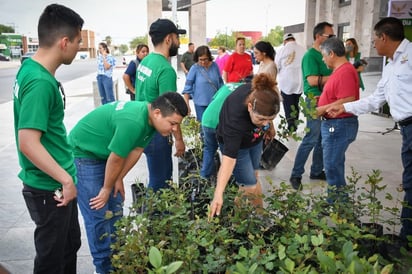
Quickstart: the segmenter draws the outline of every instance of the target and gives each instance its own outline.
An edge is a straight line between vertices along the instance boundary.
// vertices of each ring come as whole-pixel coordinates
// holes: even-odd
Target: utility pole
[[[168,0],[171,1],[172,19],[172,20],[177,26],[177,1],[179,0]],[[177,56],[174,56],[173,58],[172,56],[170,61],[172,66],[176,71],[177,72],[178,67]]]

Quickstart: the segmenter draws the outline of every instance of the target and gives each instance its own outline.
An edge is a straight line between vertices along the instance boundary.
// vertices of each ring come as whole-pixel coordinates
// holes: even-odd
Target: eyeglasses
[[[205,62],[209,61],[209,58],[199,58],[198,61],[201,62]]]
[[[336,37],[336,35],[334,34],[328,34],[330,35],[326,34],[322,34],[321,36],[329,38]]]
[[[59,81],[58,83],[58,86],[61,93],[62,94],[63,104],[64,109],[65,109],[66,103],[66,98],[64,90],[62,85]]]

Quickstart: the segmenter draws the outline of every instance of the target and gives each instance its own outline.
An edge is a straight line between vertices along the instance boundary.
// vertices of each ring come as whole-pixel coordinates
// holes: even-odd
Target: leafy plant
[[[148,269],[148,273],[152,274],[156,273],[163,274],[171,274],[176,272],[181,266],[183,262],[179,261],[173,262],[168,265],[164,266],[162,264],[162,256],[159,250],[155,247],[151,247],[149,251],[149,260],[153,268],[154,269]]]
[[[380,255],[373,252],[359,252],[359,241],[364,235],[359,225],[339,212],[333,212],[326,216],[321,214],[325,201],[325,194],[306,194],[294,191],[284,183],[276,186],[269,182],[271,186],[268,194],[264,199],[266,207],[258,214],[249,203],[244,202],[234,203],[235,199],[243,199],[237,193],[237,186],[228,185],[224,198],[224,206],[220,216],[209,221],[206,214],[208,202],[200,200],[190,202],[191,189],[173,184],[173,188],[164,190],[160,193],[148,193],[145,198],[145,210],[143,214],[137,212],[138,204],[132,207],[129,214],[117,223],[116,242],[112,245],[114,253],[112,261],[117,273],[148,273],[148,271],[165,271],[168,266],[176,266],[175,262],[181,262],[177,272],[182,273],[391,273],[395,267],[391,261],[381,260]],[[205,198],[210,199],[214,193],[211,187],[205,191]],[[154,247],[160,252],[152,251],[157,260],[150,258],[150,250]],[[370,181],[376,180],[380,176],[371,176]],[[159,262],[159,252],[162,258]]]

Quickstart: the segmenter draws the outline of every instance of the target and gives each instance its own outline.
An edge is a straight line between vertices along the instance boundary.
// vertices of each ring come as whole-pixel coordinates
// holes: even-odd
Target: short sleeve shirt
[[[223,70],[227,72],[227,82],[238,82],[244,78],[252,74],[253,70],[252,58],[248,53],[240,54],[236,52],[234,52],[228,59]]]
[[[87,158],[104,160],[108,158],[111,152],[116,154],[125,159],[132,150],[139,147],[144,148],[150,142],[155,130],[148,122],[149,116],[148,107],[146,102],[130,101],[117,101],[99,107],[88,114],[78,122],[69,135],[69,141],[73,148],[75,158]]]
[[[248,109],[245,103],[247,97],[251,91],[251,84],[245,84],[240,86],[227,97],[222,106],[219,118],[219,122],[216,133],[219,143],[224,143],[224,147],[222,154],[232,158],[237,158],[237,154],[240,149],[246,149],[259,144],[263,137],[264,131],[262,128],[258,128],[252,123]]]
[[[135,88],[137,92],[136,97],[136,101],[143,101],[152,102],[163,93],[172,91],[173,92],[177,92],[177,84],[176,82],[177,76],[176,72],[165,57],[158,53],[152,52],[142,60],[138,67],[137,72]]]
[[[211,103],[209,104],[203,114],[202,119],[202,126],[215,129],[217,127],[219,120],[219,113],[220,115],[221,108],[225,100],[235,89],[241,85],[243,84],[241,83],[228,83],[221,87],[216,93],[212,99]]]
[[[32,59],[28,59],[22,65],[17,74],[13,90],[14,112],[14,124],[17,148],[21,170],[18,176],[24,183],[34,188],[52,191],[61,187],[61,184],[35,166],[19,149],[18,131],[22,129],[34,129],[42,132],[41,143],[56,162],[72,176],[74,182],[76,182],[76,173],[73,156],[72,152],[68,143],[66,129],[63,122],[64,116],[64,107],[62,97],[57,80],[41,65]]]
[[[328,76],[333,72],[327,68],[326,64],[322,61],[322,54],[317,50],[313,48],[310,48],[303,57],[302,62],[302,68],[304,88],[304,94],[308,96],[309,94],[313,94],[314,96],[318,96],[321,94],[321,90],[319,90],[318,86],[310,86],[307,79],[308,76]]]

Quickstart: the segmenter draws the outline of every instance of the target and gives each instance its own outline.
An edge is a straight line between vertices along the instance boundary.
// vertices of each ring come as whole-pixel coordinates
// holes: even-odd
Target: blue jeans
[[[200,122],[202,121],[202,117],[205,110],[206,110],[207,106],[203,106],[197,105],[195,103],[196,119],[196,120]]]
[[[89,203],[91,198],[96,197],[103,186],[105,174],[106,162],[107,161],[83,158],[75,158],[75,162],[77,170],[77,176],[78,182],[77,186],[78,194],[78,204],[84,220],[89,246],[95,267],[97,273],[108,273],[112,270],[111,259],[112,252],[110,246],[115,240],[114,234],[115,230],[114,223],[123,216],[123,197],[118,192],[117,197],[113,196],[114,192],[111,193],[108,201],[104,207],[98,210],[91,209]]]
[[[356,139],[359,124],[356,116],[353,117],[325,120],[321,122],[321,130],[323,153],[323,160],[327,181],[330,186],[334,187],[335,191],[329,190],[330,197],[329,197],[328,201],[333,203],[334,199],[333,195],[338,195],[334,197],[339,197],[339,195],[345,195],[340,193],[345,185],[346,187],[345,174],[345,153],[350,144]]]
[[[321,128],[321,119],[315,119],[307,118],[306,127],[310,130],[305,135],[297,151],[295,158],[294,166],[292,170],[291,177],[300,178],[305,171],[304,166],[308,158],[310,153],[313,148],[312,162],[310,175],[315,176],[321,174],[323,170],[323,154],[322,149],[320,128]],[[307,104],[309,107],[309,101],[310,100],[306,99]]]
[[[111,77],[108,77],[104,75],[98,75],[97,77],[97,81],[99,93],[101,98],[101,101],[102,105],[115,101],[113,87],[113,81]]]
[[[34,263],[33,273],[76,274],[77,260],[77,252],[82,244],[80,238],[81,234],[78,218],[77,200],[75,199],[66,206],[61,207],[57,207],[57,202],[53,199],[54,194],[52,191],[48,191],[36,189],[24,185],[22,192],[26,205],[31,217],[36,226],[34,234],[34,241],[36,252]],[[1,248],[7,248],[6,246]]]
[[[401,156],[402,160],[403,168],[403,174],[402,178],[403,188],[405,192],[404,199],[404,204],[402,208],[401,215],[401,220],[402,226],[400,234],[401,237],[406,240],[406,236],[412,236],[412,124],[406,126],[401,126],[402,142]]]
[[[168,188],[169,186],[168,181],[172,180],[173,171],[172,154],[172,146],[173,145],[169,144],[168,137],[165,137],[160,134],[156,132],[153,138],[144,151],[146,156],[149,173],[149,182],[148,187],[153,189],[154,193],[155,192],[163,188]]]
[[[236,184],[239,186],[252,186],[256,185],[257,181],[255,173],[260,167],[260,160],[262,153],[262,140],[255,145],[251,147],[239,150],[237,155],[236,162],[233,174],[236,180]],[[222,152],[224,148],[224,144],[219,144],[221,150]]]
[[[218,142],[216,136],[216,130],[212,128],[202,126],[203,138],[204,143],[203,150],[203,154],[202,165],[200,173],[201,177],[205,178],[209,178],[215,170],[215,168],[216,170],[214,157],[218,148]]]

